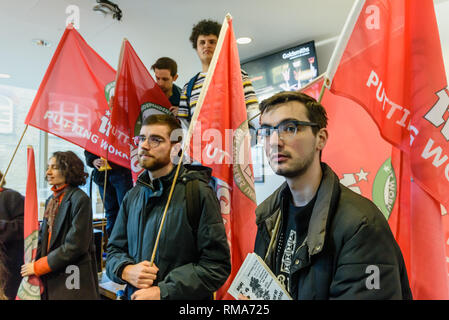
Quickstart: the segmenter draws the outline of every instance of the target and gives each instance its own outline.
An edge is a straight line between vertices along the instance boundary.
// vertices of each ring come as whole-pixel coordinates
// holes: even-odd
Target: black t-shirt
[[[278,244],[277,253],[279,257],[280,254],[280,263],[276,268],[276,276],[289,292],[291,288],[290,283],[290,269],[295,251],[301,246],[306,238],[309,224],[316,198],[316,195],[307,205],[300,207],[295,207],[291,199],[288,209],[284,212],[282,230]]]

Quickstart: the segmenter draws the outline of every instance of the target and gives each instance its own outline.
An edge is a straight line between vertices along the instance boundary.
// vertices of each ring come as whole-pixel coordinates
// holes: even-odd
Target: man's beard
[[[147,154],[144,154],[149,157],[151,158],[142,159],[142,155],[140,154],[139,154],[139,163],[141,167],[147,170],[151,171],[155,171],[160,169],[164,167],[170,163],[170,159],[169,157],[167,158],[157,159]]]
[[[305,174],[310,167],[313,162],[314,156],[314,154],[309,154],[306,158],[301,161],[294,164],[293,167],[288,168],[290,167],[283,168],[279,166],[274,170],[276,174],[287,178],[292,178],[299,177]]]

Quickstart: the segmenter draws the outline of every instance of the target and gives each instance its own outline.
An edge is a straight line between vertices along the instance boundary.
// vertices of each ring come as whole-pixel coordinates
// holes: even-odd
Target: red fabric
[[[55,135],[79,146],[95,154],[125,167],[129,167],[129,159],[124,151],[112,146],[108,147],[107,138],[110,131],[108,99],[111,93],[109,89],[113,88],[116,72],[91,48],[74,28],[67,27],[61,39],[45,74],[35,98],[26,118],[25,123]],[[109,149],[109,155],[106,157],[107,149]]]
[[[154,80],[134,50],[129,41],[124,40],[119,66],[112,113],[111,120],[112,133],[109,137],[110,144],[123,151],[129,159],[127,166],[131,168],[134,182],[142,169],[138,163],[137,154],[137,147],[132,142],[133,137],[139,135],[141,124],[141,120],[152,114],[156,114],[160,113],[171,114],[169,110],[171,104],[168,99]],[[142,113],[142,119],[138,119]]]
[[[412,1],[368,0],[362,10],[354,29],[332,83],[331,91],[354,100],[366,109],[380,129],[382,136],[396,147],[410,155],[411,168],[415,181],[438,201],[449,207],[449,163],[447,155],[449,151],[449,133],[445,136],[444,125],[447,119],[439,119],[441,123],[437,124],[435,115],[427,119],[429,113],[439,102],[444,104],[444,112],[448,106],[447,85],[438,30],[432,0]],[[427,155],[433,151],[439,152],[439,156],[434,154]]]
[[[38,213],[38,205],[37,188],[36,181],[35,162],[34,151],[32,147],[27,147],[27,175],[26,194],[24,204],[24,237],[25,239],[31,234],[37,230],[39,230]],[[35,253],[33,249],[33,256],[30,258],[35,259]],[[37,243],[35,243],[36,247],[37,249]]]
[[[410,158],[407,154],[396,149],[392,157],[396,172],[400,174],[400,186],[398,197],[401,214],[397,222],[397,231],[395,235],[397,240],[400,245],[406,260],[411,288],[415,299],[449,299],[449,292],[448,271],[446,261],[446,245],[444,224],[442,220],[440,204],[421,188],[411,177],[411,169]]]
[[[25,248],[24,261],[25,264],[34,262],[36,257],[38,242],[38,232],[39,228],[38,215],[38,203],[36,179],[34,151],[32,147],[27,147],[27,176],[26,193],[24,205],[24,250]],[[42,284],[36,276],[28,276],[30,277],[23,278],[15,300],[34,299],[39,300],[41,295],[37,293],[36,287],[40,287],[40,293],[44,292]]]
[[[232,269],[231,274],[224,286],[217,292],[216,299],[233,299],[227,292],[227,290],[248,253],[253,251],[256,231],[255,212],[256,207],[253,172],[251,163],[249,134],[246,110],[238,52],[231,21],[229,21],[222,46],[219,54],[215,69],[212,75],[210,84],[205,95],[204,101],[199,112],[198,120],[195,124],[191,148],[193,158],[213,169],[213,176],[219,179],[217,191],[228,240],[231,250],[231,257]]]
[[[323,160],[328,161],[338,174],[343,184],[351,180],[343,174],[351,171],[351,166],[365,168],[377,173],[370,182],[371,192],[365,182],[353,177],[351,188],[358,187],[362,194],[373,200],[389,219],[389,224],[402,251],[406,264],[414,299],[449,299],[448,270],[446,255],[449,232],[438,201],[448,204],[449,178],[446,174],[446,163],[449,146],[443,134],[446,119],[441,119],[440,126],[430,123],[438,117],[433,116],[426,120],[426,115],[436,106],[445,111],[446,80],[432,1],[406,1],[370,0],[365,2],[332,83],[331,92],[325,92],[322,102],[329,114],[330,120],[329,126],[330,138],[323,154]],[[372,120],[366,115],[362,118],[356,119],[357,104],[365,109]],[[380,133],[392,146],[379,139],[379,131],[374,128],[373,123],[380,129]],[[392,160],[380,165],[390,154]],[[335,94],[352,99],[338,98]],[[373,165],[378,160],[377,168]],[[426,153],[431,155],[423,158]]]

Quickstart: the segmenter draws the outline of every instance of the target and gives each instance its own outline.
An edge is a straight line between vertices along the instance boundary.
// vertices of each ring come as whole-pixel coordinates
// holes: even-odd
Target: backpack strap
[[[197,235],[199,224],[200,219],[202,211],[201,204],[198,179],[189,180],[186,184],[186,197],[187,217],[192,230],[193,235],[195,240],[195,245],[196,243]]]
[[[193,88],[195,84],[196,80],[197,80],[200,73],[199,71],[194,77],[192,77],[188,83],[186,91],[187,103],[188,108],[190,109],[190,100]]]

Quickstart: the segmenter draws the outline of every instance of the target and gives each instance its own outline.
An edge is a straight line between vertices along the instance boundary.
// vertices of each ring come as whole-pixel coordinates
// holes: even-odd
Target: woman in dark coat
[[[46,173],[46,179],[52,187],[53,194],[47,201],[44,217],[39,233],[39,242],[37,250],[36,262],[22,265],[22,276],[37,275],[42,281],[45,290],[41,296],[42,300],[83,299],[91,300],[99,298],[98,283],[92,222],[92,212],[90,199],[78,186],[85,184],[88,174],[84,172],[84,164],[72,151],[65,152],[55,152],[49,161]]]
[[[0,251],[3,250],[3,258],[0,259],[5,268],[5,273],[2,277],[0,274],[0,282],[4,282],[4,290],[5,294],[8,299],[15,299],[22,278],[20,273],[20,269],[24,262],[24,198],[19,192],[5,188],[1,184],[0,189]],[[0,171],[0,180],[3,175]]]

